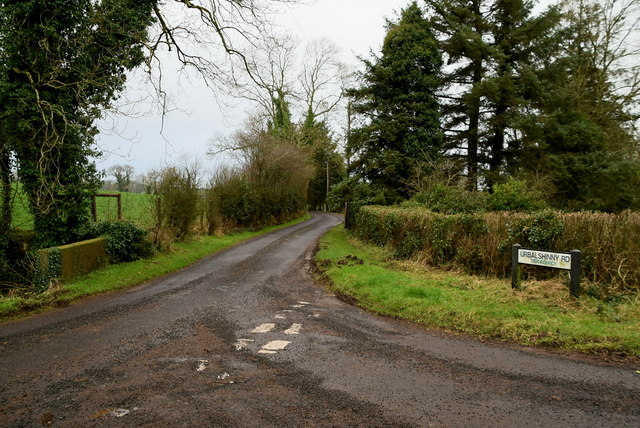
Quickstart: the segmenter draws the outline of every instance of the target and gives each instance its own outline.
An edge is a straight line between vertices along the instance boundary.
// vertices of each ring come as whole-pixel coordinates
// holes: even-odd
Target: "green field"
[[[152,217],[151,213],[155,196],[143,193],[132,193],[122,192],[122,210],[123,220],[132,222],[142,227],[148,227],[152,225]],[[98,221],[105,220],[117,220],[117,199],[113,197],[99,197],[96,199],[97,211],[97,217]],[[108,192],[111,193],[121,193],[119,192]]]
[[[527,282],[521,290],[513,290],[508,280],[475,277],[456,272],[438,270],[411,262],[396,262],[387,249],[364,244],[348,235],[340,226],[330,231],[320,242],[320,249],[316,256],[317,265],[328,277],[332,290],[368,310],[385,315],[409,320],[430,327],[435,327],[483,338],[497,339],[527,345],[534,345],[596,353],[640,357],[640,296],[621,298],[615,301],[605,302],[586,296],[576,300],[570,297],[566,285],[552,282]]]
[[[132,193],[122,192],[122,210],[123,220],[132,222],[144,228],[149,228],[152,224],[151,210],[154,196],[147,194]],[[33,219],[29,212],[26,196],[23,192],[19,191],[15,195],[12,223],[12,227],[25,230],[29,230],[33,229]],[[117,220],[117,199],[113,197],[98,197],[96,200],[98,221],[109,220]],[[119,192],[98,192],[101,193],[121,193]]]

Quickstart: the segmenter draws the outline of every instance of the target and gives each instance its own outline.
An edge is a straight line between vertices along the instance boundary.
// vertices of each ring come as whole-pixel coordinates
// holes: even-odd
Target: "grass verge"
[[[111,265],[78,278],[74,281],[57,285],[42,293],[20,296],[0,297],[0,320],[17,319],[31,313],[43,311],[55,305],[66,304],[86,296],[98,294],[130,287],[187,267],[202,258],[262,234],[296,224],[311,217],[307,214],[299,219],[280,225],[266,228],[256,231],[245,231],[231,234],[220,237],[210,236],[204,236],[194,237],[191,241],[174,243],[172,252],[156,254],[153,258],[139,260],[134,262]]]
[[[529,345],[545,346],[594,354],[603,354],[636,358],[640,357],[640,296],[620,298],[616,301],[605,302],[586,296],[576,299],[571,298],[565,285],[548,281],[525,283],[523,290],[512,290],[509,282],[505,280],[474,277],[455,272],[432,270],[411,262],[395,262],[385,249],[364,244],[345,233],[341,225],[325,235],[321,240],[315,263],[328,278],[334,291],[355,300],[360,307],[381,314],[408,320],[424,325],[462,333],[482,338],[489,338]]]

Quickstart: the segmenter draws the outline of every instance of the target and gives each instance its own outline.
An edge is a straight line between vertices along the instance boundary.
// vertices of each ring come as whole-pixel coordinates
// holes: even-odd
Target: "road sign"
[[[571,253],[552,252],[524,249],[518,249],[518,263],[523,264],[533,265],[567,270],[571,270]]]
[[[570,270],[570,294],[574,297],[579,297],[580,293],[580,268],[581,252],[578,250],[573,250],[569,252],[554,252],[539,250],[522,248],[518,243],[512,246],[512,288],[517,289],[520,287],[521,277],[521,264],[533,265],[566,270]]]

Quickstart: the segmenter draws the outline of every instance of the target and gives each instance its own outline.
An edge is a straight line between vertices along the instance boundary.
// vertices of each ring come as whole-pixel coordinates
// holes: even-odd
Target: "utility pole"
[[[330,154],[326,153],[326,188],[325,207],[325,211],[329,211],[328,206],[328,199],[330,187],[330,183],[329,164],[329,155]]]
[[[350,146],[351,120],[351,104],[350,100],[347,104],[347,128],[346,132],[345,153],[346,162],[347,170],[347,177],[349,176],[350,166],[350,161],[351,155],[350,150]],[[351,223],[350,202],[348,196],[345,202],[344,213],[345,221],[345,229],[351,229]]]

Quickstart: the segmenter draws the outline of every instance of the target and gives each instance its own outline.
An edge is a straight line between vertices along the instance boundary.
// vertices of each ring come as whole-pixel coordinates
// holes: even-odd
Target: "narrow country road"
[[[318,236],[341,220],[337,215],[315,214],[309,221],[265,235],[206,259],[185,270],[123,292],[88,299],[84,302],[18,322],[0,325],[0,427],[58,426],[63,427],[352,427],[413,426],[566,427],[640,427],[640,376],[632,369],[604,367],[548,356],[541,353],[430,333],[403,323],[374,316],[349,306],[314,284],[307,270]]]

